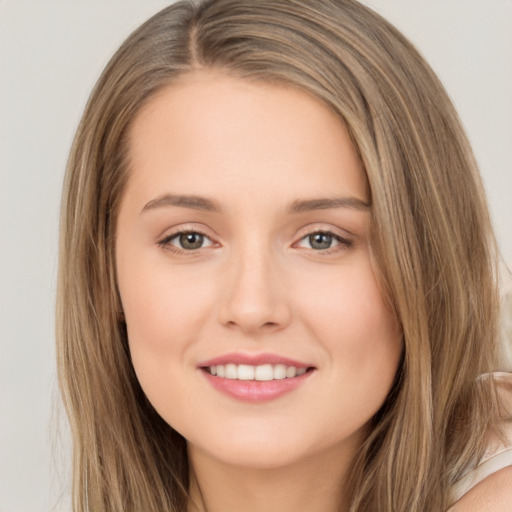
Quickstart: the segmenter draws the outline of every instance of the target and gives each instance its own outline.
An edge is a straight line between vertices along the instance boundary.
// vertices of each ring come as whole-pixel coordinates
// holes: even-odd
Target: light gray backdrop
[[[90,89],[109,57],[127,35],[143,20],[170,2],[163,0],[80,0],[0,0],[0,512],[33,512],[70,509],[66,498],[69,488],[66,462],[69,449],[53,450],[52,445],[58,421],[53,413],[57,401],[53,328],[59,198],[62,177],[71,140]],[[504,259],[512,267],[512,0],[366,0],[370,5],[397,25],[419,48],[443,80],[461,115],[480,163]]]

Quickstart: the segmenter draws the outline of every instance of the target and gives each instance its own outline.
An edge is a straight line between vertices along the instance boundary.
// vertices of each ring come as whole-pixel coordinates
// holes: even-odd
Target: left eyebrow
[[[305,200],[297,200],[292,203],[289,209],[289,213],[300,213],[308,211],[317,210],[336,208],[349,208],[361,211],[366,211],[370,209],[370,204],[360,199],[353,197],[335,197],[331,198],[324,198]]]

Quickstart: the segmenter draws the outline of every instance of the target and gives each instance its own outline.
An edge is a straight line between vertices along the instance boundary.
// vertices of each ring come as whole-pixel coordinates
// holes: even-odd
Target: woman
[[[506,414],[497,394],[505,386],[490,373],[498,368],[495,247],[478,171],[455,112],[440,83],[411,45],[382,18],[354,1],[220,1],[180,2],[160,12],[131,35],[108,65],[91,96],[73,146],[64,189],[58,317],[60,379],[74,437],[74,493],[76,510],[213,511],[221,510],[426,511],[477,509],[494,498],[496,510],[504,510],[510,494],[510,459],[502,424]],[[500,463],[482,483],[470,491],[477,464],[499,453]]]

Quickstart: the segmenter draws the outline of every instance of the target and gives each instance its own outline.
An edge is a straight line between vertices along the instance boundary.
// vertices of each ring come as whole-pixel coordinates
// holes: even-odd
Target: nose
[[[235,262],[229,262],[230,268],[223,284],[224,290],[222,302],[219,308],[219,320],[226,327],[239,330],[245,334],[255,335],[277,331],[284,328],[289,324],[291,317],[291,310],[282,273],[269,255],[261,253],[257,254],[253,252],[250,257],[238,256]]]

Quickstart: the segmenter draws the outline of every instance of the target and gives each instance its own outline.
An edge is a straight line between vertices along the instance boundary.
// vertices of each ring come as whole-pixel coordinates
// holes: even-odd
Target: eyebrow
[[[174,206],[210,212],[219,212],[221,208],[212,200],[200,196],[192,195],[183,195],[165,194],[154,199],[145,204],[141,212],[161,207]]]
[[[215,201],[201,196],[191,195],[185,195],[165,194],[146,203],[141,213],[145,211],[163,207],[174,206],[202,211],[213,212],[220,212],[221,208]],[[288,210],[289,213],[301,213],[309,211],[337,208],[349,208],[361,211],[365,211],[370,208],[370,204],[360,199],[353,197],[334,197],[330,198],[324,198],[297,200],[293,201]]]
[[[336,208],[349,208],[362,211],[366,211],[370,208],[370,204],[360,199],[353,197],[333,197],[331,198],[323,198],[307,200],[297,200],[292,203],[289,209],[289,213],[300,213],[309,211]]]

